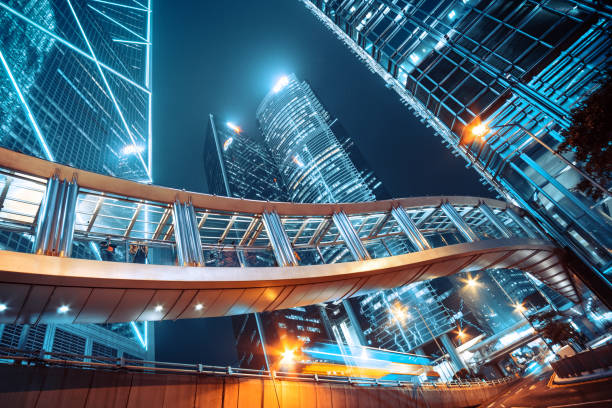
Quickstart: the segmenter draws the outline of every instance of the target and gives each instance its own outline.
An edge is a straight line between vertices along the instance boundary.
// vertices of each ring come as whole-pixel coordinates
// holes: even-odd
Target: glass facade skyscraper
[[[394,89],[406,105],[438,134],[446,145],[464,158],[507,199],[526,209],[561,245],[570,248],[597,273],[605,274],[610,280],[612,237],[609,186],[593,186],[602,192],[604,199],[596,200],[575,188],[585,177],[571,152],[557,153],[556,149],[564,139],[561,133],[570,126],[571,110],[599,86],[598,82],[611,62],[612,40],[609,35],[612,22],[612,6],[596,3],[567,1],[546,1],[538,2],[511,0],[489,1],[467,0],[421,1],[353,0],[335,1],[301,0],[318,19],[334,32],[368,68],[382,77],[389,88]]]
[[[91,0],[17,0],[0,3],[0,144],[7,148],[92,171],[145,182],[151,182],[151,130],[150,126],[151,102],[151,14],[150,1],[141,6],[132,2],[119,1],[111,2]]]
[[[151,1],[137,3],[124,1],[72,0],[14,0],[0,3],[0,146],[83,169],[144,182],[151,182]],[[34,324],[0,325],[0,346],[140,359],[153,358],[152,324],[144,322],[105,325]],[[0,249],[26,252],[32,250],[33,235],[23,233],[1,233]],[[0,176],[0,191],[11,181],[7,178]],[[92,248],[80,246],[75,251],[93,251]]]
[[[204,155],[205,169],[209,193],[226,196],[256,200],[287,201],[285,189],[276,165],[263,142],[247,134],[237,125],[230,122],[222,123],[214,115],[210,114],[205,139]]]
[[[291,201],[312,203],[373,201],[375,197],[372,188],[375,184],[375,179],[358,170],[332,130],[332,121],[330,115],[323,107],[308,84],[292,74],[282,77],[263,100],[257,110],[256,116],[265,141],[268,146],[284,180]]]

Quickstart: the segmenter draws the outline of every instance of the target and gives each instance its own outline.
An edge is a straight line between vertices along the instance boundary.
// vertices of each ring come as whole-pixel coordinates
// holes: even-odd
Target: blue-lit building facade
[[[372,201],[376,198],[372,190],[378,185],[370,172],[358,170],[332,129],[332,120],[330,115],[323,107],[308,84],[292,74],[280,78],[273,88],[264,98],[257,110],[256,117],[265,141],[280,171],[292,202],[322,203]]]
[[[596,89],[611,60],[612,41],[609,35],[612,7],[600,3],[564,1],[478,1],[474,0],[418,1],[342,1],[302,0],[303,4],[344,43],[369,69],[382,77],[388,87],[396,91],[404,104],[418,116],[442,138],[443,143],[464,159],[505,198],[525,209],[561,246],[568,247],[597,274],[610,280],[612,237],[609,186],[592,185],[602,194],[603,199],[594,199],[575,188],[586,177],[570,151],[560,154],[555,151],[563,140],[562,131],[570,126],[571,110]]]
[[[224,196],[257,200],[287,201],[286,191],[275,163],[263,142],[246,133],[237,125],[230,122],[223,122],[210,113],[208,122],[204,145],[204,164],[209,193]]]
[[[151,182],[151,1],[140,4],[123,1],[70,0],[66,1],[46,0],[31,1],[21,0],[0,3],[0,146],[82,169],[143,182]],[[0,325],[0,346],[127,358],[152,359],[154,351],[152,324],[145,322],[129,322],[107,325],[75,324],[30,324]],[[0,233],[0,248],[24,252],[33,251],[34,233]],[[74,257],[100,257],[95,245],[81,245],[77,241],[72,249]],[[15,202],[1,194],[0,205],[14,218],[20,216],[20,207],[29,204]],[[0,175],[0,192],[10,184],[20,182]],[[76,223],[86,222],[77,214]],[[43,194],[33,190],[30,194]]]

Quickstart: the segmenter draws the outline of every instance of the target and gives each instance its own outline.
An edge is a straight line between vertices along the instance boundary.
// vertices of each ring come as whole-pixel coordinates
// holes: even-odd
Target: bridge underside
[[[187,267],[115,263],[0,251],[0,298],[7,308],[0,315],[0,323],[98,323],[167,320],[234,315],[303,306],[363,295],[373,291],[393,288],[417,281],[451,275],[463,271],[506,268],[517,268],[531,273],[574,302],[579,301],[572,282],[553,244],[544,241],[525,238],[510,238],[459,244],[379,259],[323,265],[276,267]]]

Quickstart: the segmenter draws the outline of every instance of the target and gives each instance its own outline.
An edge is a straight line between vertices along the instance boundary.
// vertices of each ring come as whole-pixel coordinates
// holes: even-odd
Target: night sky
[[[362,152],[371,167],[393,197],[429,195],[464,195],[493,196],[478,180],[476,172],[465,168],[465,162],[453,156],[441,143],[441,139],[419,122],[377,75],[373,74],[326,28],[298,0],[232,1],[160,1],[154,1],[153,18],[153,176],[155,184],[206,192],[203,156],[203,143],[208,113],[214,113],[224,120],[233,122],[252,134],[258,134],[254,113],[259,103],[281,75],[293,72],[302,80],[307,80],[332,117],[337,118]],[[236,362],[230,318],[218,318],[160,323],[156,327],[156,351],[158,360],[228,365]]]

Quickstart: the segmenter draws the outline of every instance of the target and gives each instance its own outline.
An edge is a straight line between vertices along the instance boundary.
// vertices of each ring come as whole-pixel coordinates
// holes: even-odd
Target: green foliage
[[[572,111],[571,126],[562,133],[566,139],[558,148],[558,152],[575,151],[575,157],[580,167],[596,181],[606,189],[612,181],[612,71],[609,71],[601,81],[601,86],[577,107]],[[587,180],[583,180],[577,185],[578,189],[594,199],[598,199],[602,197],[603,192]]]

